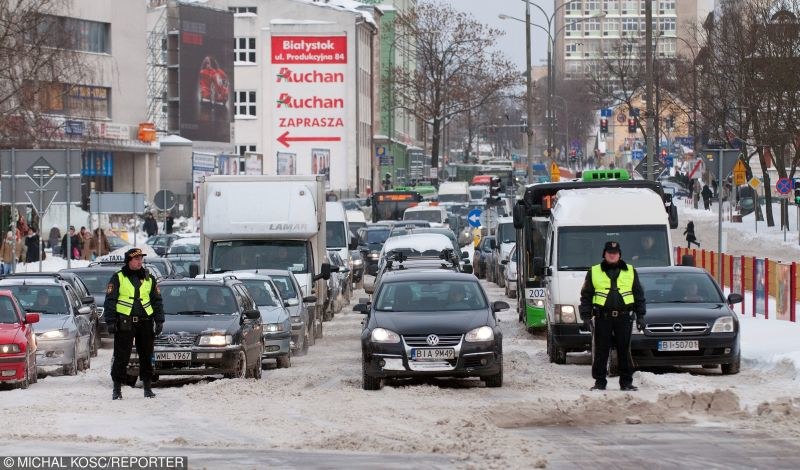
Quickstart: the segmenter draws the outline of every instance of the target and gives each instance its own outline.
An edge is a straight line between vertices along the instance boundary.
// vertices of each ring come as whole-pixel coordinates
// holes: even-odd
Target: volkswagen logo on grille
[[[683,326],[679,323],[675,323],[672,328],[674,332],[680,332],[683,330]]]
[[[434,334],[430,334],[432,335],[428,335],[426,340],[427,344],[431,346],[435,346],[439,344],[439,337]]]

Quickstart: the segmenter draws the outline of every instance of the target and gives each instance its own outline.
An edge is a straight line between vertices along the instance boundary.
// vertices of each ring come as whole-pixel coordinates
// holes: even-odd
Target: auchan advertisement
[[[296,155],[296,170],[298,174],[325,174],[329,185],[332,179],[335,183],[334,188],[346,184],[347,155],[345,151],[345,138],[350,127],[347,122],[347,110],[350,105],[347,101],[347,37],[343,35],[272,35],[271,40],[272,87],[273,93],[272,109],[274,136],[273,146],[276,150],[271,158],[278,158],[278,154],[291,153]],[[324,155],[324,163],[320,163],[320,155]]]

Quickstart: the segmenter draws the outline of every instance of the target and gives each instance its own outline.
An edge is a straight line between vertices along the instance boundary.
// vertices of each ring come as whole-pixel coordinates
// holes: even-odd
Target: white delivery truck
[[[654,266],[669,266],[674,264],[669,219],[661,196],[650,188],[617,188],[599,187],[588,189],[564,189],[557,193],[551,215],[544,253],[543,266],[533,268],[544,277],[544,307],[547,324],[547,351],[551,362],[562,364],[566,362],[566,353],[572,351],[584,351],[591,348],[591,334],[589,325],[582,320],[579,314],[580,293],[587,271],[601,261],[604,244],[611,240],[619,242],[624,260],[635,267]],[[540,264],[542,259],[534,260],[534,265]],[[644,244],[644,238],[652,242]]]
[[[497,226],[494,233],[496,241],[496,245],[493,268],[494,270],[494,281],[501,287],[505,287],[505,277],[503,260],[508,260],[511,252],[516,243],[516,230],[513,224],[513,217],[499,217],[497,220]]]
[[[201,222],[201,273],[221,273],[238,270],[278,269],[292,271],[303,291],[303,301],[308,303],[309,315],[314,320],[309,322],[309,333],[321,338],[324,308],[328,305],[326,281],[330,276],[331,267],[326,261],[324,176],[211,175],[204,178],[200,184],[198,205]]]
[[[329,251],[336,251],[345,263],[345,266],[352,268],[350,250],[358,248],[355,237],[351,232],[349,226],[349,220],[343,204],[337,201],[329,201],[325,203],[326,207],[326,246]],[[346,274],[348,281],[343,297],[349,302],[352,296],[352,271]]]

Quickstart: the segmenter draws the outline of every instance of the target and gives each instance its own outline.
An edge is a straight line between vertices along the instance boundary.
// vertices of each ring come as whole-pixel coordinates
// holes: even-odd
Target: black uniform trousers
[[[132,323],[131,331],[116,331],[114,337],[114,347],[111,373],[112,381],[127,383],[127,368],[135,339],[140,368],[139,376],[143,382],[151,380],[153,370],[151,361],[154,347],[154,323],[150,317],[132,317],[139,321]]]
[[[615,317],[609,312],[602,311],[593,318],[592,339],[592,375],[598,385],[606,386],[607,367],[611,346],[615,347],[618,353],[619,381],[621,386],[631,385],[633,381],[633,366],[630,351],[630,347],[633,318],[633,314],[628,312],[619,312]]]

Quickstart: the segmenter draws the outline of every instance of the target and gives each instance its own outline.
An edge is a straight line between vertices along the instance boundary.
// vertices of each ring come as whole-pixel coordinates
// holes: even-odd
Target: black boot
[[[113,385],[112,400],[115,400],[122,399],[121,388],[121,382],[114,381]]]
[[[157,396],[152,392],[151,387],[151,380],[149,379],[147,380],[143,380],[144,397],[147,398],[154,398]]]

